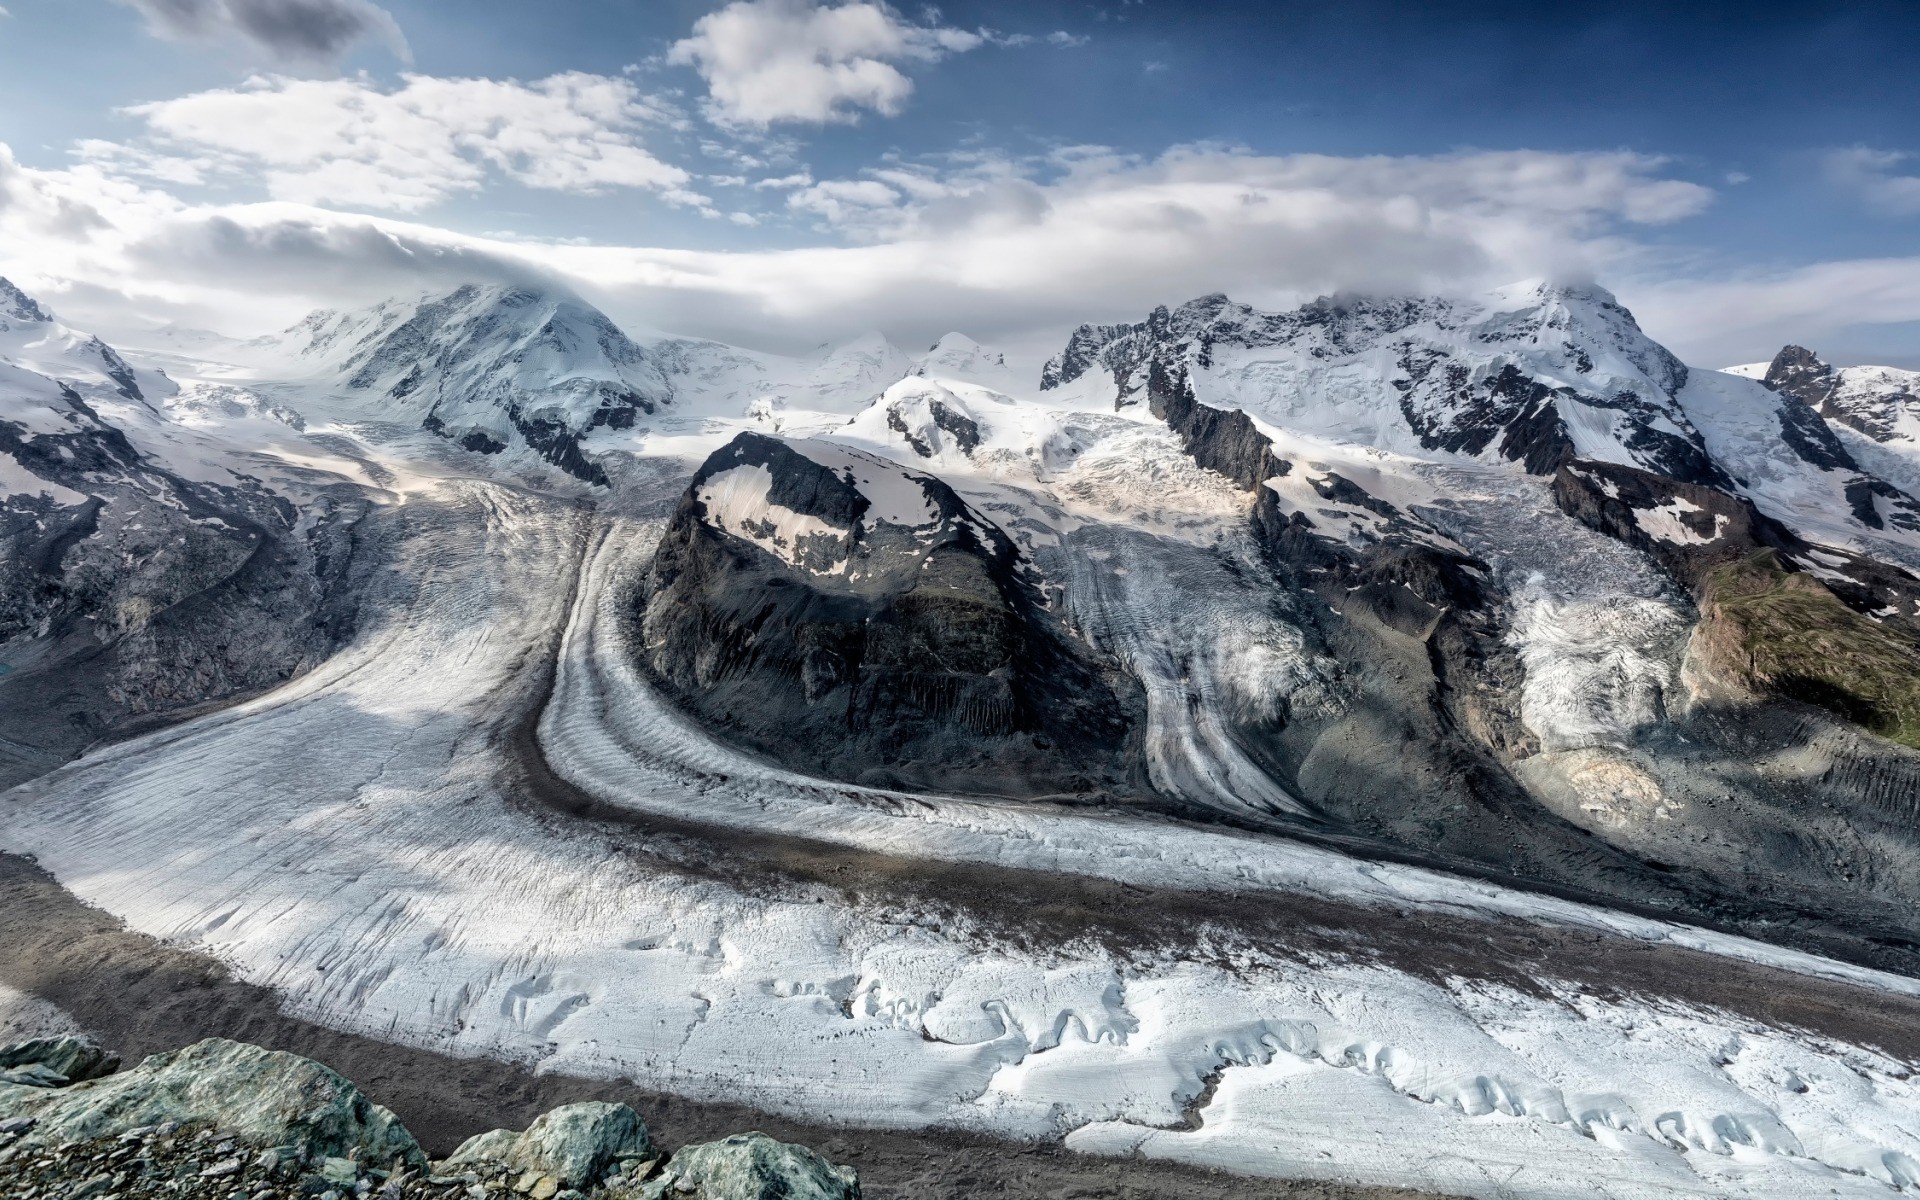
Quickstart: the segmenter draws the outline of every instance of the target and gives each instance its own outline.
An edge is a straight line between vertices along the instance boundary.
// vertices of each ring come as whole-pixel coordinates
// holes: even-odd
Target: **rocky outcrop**
[[[368,1100],[351,1081],[306,1058],[222,1039],[210,1039],[176,1051],[152,1056],[130,1070],[55,1089],[0,1087],[0,1113],[32,1121],[24,1136],[35,1143],[56,1143],[122,1136],[136,1130],[201,1123],[229,1132],[235,1139],[260,1147],[287,1146],[304,1161],[317,1163],[330,1159],[397,1169],[425,1166],[425,1158],[416,1142],[390,1111]]]
[[[63,1035],[31,1040],[0,1047],[0,1083],[17,1083],[38,1086],[58,1087],[106,1076],[119,1068],[119,1057],[103,1048],[91,1038],[81,1035]]]
[[[792,442],[744,432],[708,459],[693,479],[660,543],[638,602],[638,651],[644,663],[683,706],[724,735],[807,771],[879,785],[1029,796],[1126,792],[1131,786],[1130,748],[1141,706],[1137,685],[1072,637],[1044,602],[1010,540],[941,481],[835,443]]]
[[[806,1148],[779,1142],[757,1131],[682,1149],[640,1193],[641,1200],[667,1200],[684,1196],[691,1200],[859,1200],[860,1190],[857,1174],[850,1168],[834,1165]]]
[[[1912,420],[1920,411],[1920,373],[1885,367],[1862,366],[1838,369],[1807,348],[1788,344],[1773,358],[1761,380],[1766,386],[1795,399],[1820,416],[1857,431],[1880,443],[1912,436]]]
[[[645,1200],[687,1196],[695,1200],[858,1200],[858,1175],[801,1147],[749,1132],[667,1154],[655,1146],[643,1121],[627,1105],[590,1101],[553,1109],[521,1132],[499,1129],[470,1138],[445,1160],[431,1164],[401,1122],[340,1075],[309,1059],[216,1038],[148,1059],[126,1072],[109,1074],[116,1059],[85,1038],[62,1038],[0,1047],[0,1061],[68,1067],[91,1079],[45,1086],[0,1085],[0,1194],[85,1199],[100,1196],[275,1200],[336,1200],[356,1196],[393,1200],[507,1195],[534,1200]]]
[[[523,1132],[495,1130],[472,1137],[439,1165],[442,1174],[458,1173],[458,1168],[495,1162],[529,1183],[520,1190],[532,1194],[568,1189],[586,1190],[614,1178],[641,1178],[659,1157],[640,1118],[625,1104],[586,1102],[557,1108],[541,1116]]]

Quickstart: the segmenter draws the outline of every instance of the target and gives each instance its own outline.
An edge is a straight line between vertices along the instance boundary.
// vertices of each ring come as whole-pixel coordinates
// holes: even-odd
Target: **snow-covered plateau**
[[[1686,368],[1600,289],[1520,285],[1480,299],[1331,300],[1272,315],[1209,296],[1130,325],[1082,326],[1034,381],[959,333],[915,358],[871,334],[798,359],[619,328],[580,299],[480,287],[310,318],[284,335],[107,348],[0,281],[0,767],[0,844],[138,931],[217,957],[304,1017],[359,1034],[857,1127],[947,1127],[1264,1176],[1394,1185],[1469,1197],[1878,1196],[1920,1189],[1920,845],[1913,698],[1919,694],[1920,437],[1907,436],[1909,381],[1845,370],[1811,400],[1782,372]],[[685,702],[655,670],[667,637],[695,680],[780,692],[778,713],[839,704],[881,761],[815,772],[811,752]],[[762,625],[642,620],[670,564],[763,615],[785,604],[791,660]],[[1871,663],[1848,692],[1772,622],[1783,595]],[[975,780],[1034,751],[1111,766],[1026,789],[922,787],[929,775]],[[1023,680],[1030,658],[1057,641],[1085,681]]]

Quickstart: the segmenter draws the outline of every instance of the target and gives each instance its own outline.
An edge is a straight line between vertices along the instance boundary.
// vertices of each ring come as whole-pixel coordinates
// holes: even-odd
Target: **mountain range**
[[[655,840],[706,825],[868,847],[953,870],[993,837],[1020,843],[1021,871],[1046,871],[1102,845],[1294,848],[1469,895],[1522,896],[1904,978],[1920,965],[1920,372],[1830,365],[1802,346],[1726,371],[1682,364],[1600,286],[1527,282],[1476,297],[1336,296],[1269,313],[1214,295],[1072,332],[1034,380],[959,332],[911,355],[874,333],[795,357],[621,327],[580,297],[478,284],[309,318],[252,341],[173,336],[115,350],[0,279],[0,767],[11,798],[7,842],[119,897],[103,864],[120,826],[151,838],[205,795],[288,806],[268,834],[370,819],[398,846],[401,811],[460,782],[462,805],[494,786],[576,820],[668,820]],[[512,1036],[598,1012],[606,988],[555,970],[435,977],[430,1002],[375,1001],[393,964],[295,980],[293,925],[229,920],[266,902],[186,892],[153,910],[169,936],[207,937],[258,970],[327,1018],[366,1028],[485,993]],[[862,990],[871,962],[821,992],[776,972],[756,985],[949,1048],[995,1045],[1033,1022],[996,992],[951,1028],[930,1017],[960,980]],[[1067,1005],[1088,1047],[1133,1045],[1105,983]],[[50,832],[82,796],[104,832],[76,850]],[[707,945],[685,929],[624,940],[634,954]],[[1280,1035],[1265,1027],[1219,1065],[1273,1061]],[[428,957],[473,935],[464,918],[421,936]],[[353,781],[305,818],[302,779]],[[907,923],[946,937],[930,907]],[[1065,1015],[1031,1052],[1061,1045]]]

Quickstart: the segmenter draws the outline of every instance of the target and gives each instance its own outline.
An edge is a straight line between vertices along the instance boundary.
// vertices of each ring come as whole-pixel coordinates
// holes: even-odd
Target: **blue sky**
[[[13,241],[0,197],[0,267],[37,283],[70,310],[225,324],[413,283],[385,251],[353,280],[374,234],[428,260],[421,287],[460,271],[549,272],[630,320],[761,342],[807,339],[873,323],[908,341],[962,322],[991,335],[1135,314],[1144,305],[1214,288],[1272,304],[1335,288],[1472,289],[1511,274],[1593,274],[1623,295],[1655,331],[1694,358],[1762,356],[1789,335],[1850,360],[1920,360],[1920,158],[1910,48],[1920,44],[1920,5],[1405,3],[952,3],[932,8],[808,0],[511,3],[504,0],[0,0],[0,136],[16,167]],[[115,232],[85,253],[36,248],[24,212],[90,205]],[[1219,198],[1236,186],[1265,208],[1248,219]]]

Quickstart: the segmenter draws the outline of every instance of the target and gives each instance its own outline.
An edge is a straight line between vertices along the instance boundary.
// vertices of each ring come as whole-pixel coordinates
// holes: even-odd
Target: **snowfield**
[[[304,1017],[373,1036],[853,1125],[955,1127],[1278,1177],[1394,1184],[1481,1197],[1876,1196],[1920,1185],[1920,1082],[1885,1051],[1654,994],[1420,971],[1336,948],[1309,952],[1232,935],[1235,904],[1302,895],[1384,919],[1409,911],[1663,947],[1882,994],[1920,995],[1920,982],[1708,930],[1257,835],[1116,811],[898,793],[811,780],[718,743],[653,691],[627,645],[633,591],[693,464],[739,429],[789,422],[799,450],[887,495],[875,518],[915,524],[925,508],[891,464],[939,474],[1022,545],[1075,627],[1129,666],[1147,690],[1147,768],[1160,791],[1236,815],[1304,812],[1225,732],[1232,713],[1337,703],[1293,613],[1234,573],[1246,497],[1186,457],[1166,427],[1083,388],[1021,396],[994,352],[956,335],[920,361],[866,338],[799,365],[691,342],[644,341],[648,379],[673,392],[672,414],[590,439],[616,486],[593,493],[519,451],[471,455],[323,384],[234,369],[188,379],[141,427],[138,445],[182,469],[350,479],[379,499],[377,572],[353,643],[301,677],[227,709],[95,751],[0,797],[0,849],[32,855],[76,895],[146,933],[214,954]],[[1325,407],[1255,413],[1301,470],[1277,484],[1283,499],[1358,528],[1366,510],[1327,504],[1301,482],[1336,472],[1430,524],[1513,586],[1526,722],[1545,749],[1619,796],[1627,734],[1658,719],[1675,683],[1689,607],[1642,557],[1558,514],[1540,482],[1507,465],[1419,449],[1353,362],[1313,370]],[[877,857],[907,872],[933,862],[1201,894],[1224,914],[1179,950],[1068,933],[1037,943],[967,910],[892,903],[773,872],[751,880],[696,860],[652,819]],[[769,504],[765,467],[710,479],[709,510],[777,553],[846,532]],[[1673,413],[1740,454],[1754,385],[1723,375],[1687,386]],[[1831,501],[1826,482],[1782,468],[1761,494],[1784,512]],[[570,816],[541,803],[537,766],[628,823]],[[1216,382],[1252,397],[1281,367],[1221,351]],[[1646,391],[1661,368],[1620,353],[1602,359],[1609,378]],[[977,426],[972,453],[937,425],[934,400]],[[1606,413],[1581,438],[1611,437]]]

